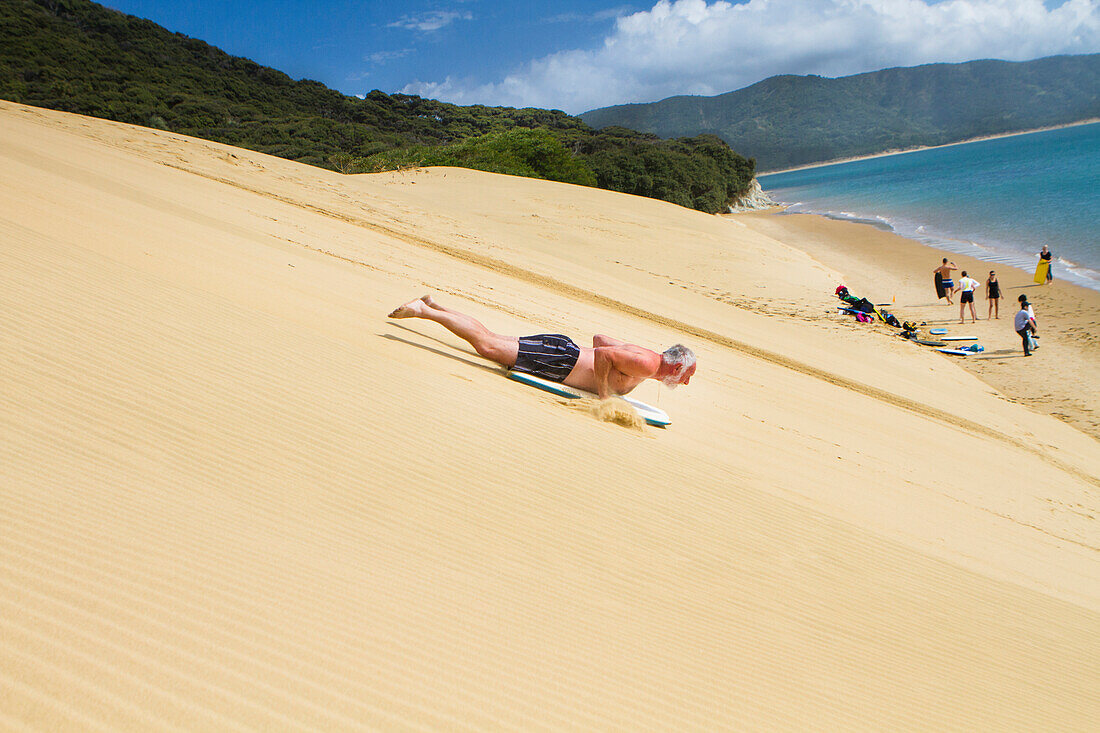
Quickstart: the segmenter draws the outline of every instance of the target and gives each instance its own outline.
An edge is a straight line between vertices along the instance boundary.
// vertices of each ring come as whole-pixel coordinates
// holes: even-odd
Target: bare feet
[[[424,304],[421,299],[416,299],[396,308],[388,314],[389,318],[399,319],[404,318],[417,317],[421,315]]]
[[[436,303],[432,298],[430,294],[424,294],[419,299],[429,307],[438,310],[443,310],[443,308]]]

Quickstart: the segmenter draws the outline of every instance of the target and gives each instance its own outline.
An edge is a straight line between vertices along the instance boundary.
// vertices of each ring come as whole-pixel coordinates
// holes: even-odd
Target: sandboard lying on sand
[[[974,336],[945,336],[941,339],[944,341],[976,341],[978,337]]]
[[[1034,282],[1040,284],[1045,283],[1048,269],[1050,264],[1048,260],[1040,260],[1036,268],[1034,278]]]
[[[934,341],[917,339],[913,339],[913,342],[921,345],[938,347],[942,347],[946,346],[946,343],[942,341]]]
[[[949,331],[945,328],[936,328],[932,329],[929,329],[929,333],[933,335],[942,335],[947,333]]]
[[[595,394],[566,385],[521,372],[513,371],[508,371],[507,376],[511,379],[557,395],[573,399],[580,398],[596,398]],[[626,396],[620,398],[629,403],[648,424],[660,427],[665,427],[671,424],[671,419],[663,410]]]
[[[966,349],[942,348],[938,348],[937,351],[947,354],[968,356],[977,353]]]

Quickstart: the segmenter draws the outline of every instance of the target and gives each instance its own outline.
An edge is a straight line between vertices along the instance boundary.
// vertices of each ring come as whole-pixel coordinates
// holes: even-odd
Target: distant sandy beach
[[[998,267],[1008,297],[1000,320],[957,325],[958,309],[935,303],[930,272],[942,254],[866,226],[802,215],[711,216],[659,201],[577,186],[446,167],[352,177],[181,135],[0,101],[0,729],[40,731],[455,730],[803,731],[1092,730],[1100,716],[1100,451],[1096,415],[1098,294],[1061,284],[1031,288],[1026,274]],[[424,292],[505,334],[564,333],[585,344],[598,332],[658,349],[684,342],[700,357],[692,383],[673,391],[649,381],[631,395],[668,412],[669,428],[628,429],[514,381],[436,323],[386,315]],[[886,327],[840,316],[833,292],[839,282],[908,318],[979,336],[987,351],[963,360],[900,340]],[[1010,321],[1018,292],[1034,299],[1043,346],[1024,360]],[[952,256],[982,282],[989,264]]]
[[[1100,292],[1057,280],[1049,285],[1036,285],[1032,272],[932,248],[866,224],[833,220],[819,215],[773,213],[733,215],[762,231],[802,250],[821,263],[839,271],[851,292],[881,304],[901,319],[927,323],[929,328],[947,328],[952,334],[975,335],[986,350],[979,355],[958,360],[958,364],[991,385],[1008,398],[1063,420],[1100,441],[1100,393],[1092,376],[1100,365]],[[932,271],[946,257],[953,262],[962,270],[983,284],[974,300],[979,322],[973,323],[967,309],[965,326],[959,323],[958,295],[953,296],[954,306],[935,297]],[[1019,294],[1026,294],[1036,313],[1042,345],[1056,348],[1038,352],[1034,359],[1024,360],[1019,338],[1012,326]],[[999,320],[990,320],[984,285],[991,270],[996,271],[1002,290]],[[897,332],[883,325],[877,329],[889,334]]]
[[[980,136],[941,145],[927,146],[917,146],[909,148],[891,150],[869,155],[854,156],[776,170],[759,171],[757,175],[769,175],[809,169],[863,160],[893,156],[933,149],[949,147],[982,141],[1016,136],[1098,123],[1100,118],[1091,118],[1077,122],[999,134]]]

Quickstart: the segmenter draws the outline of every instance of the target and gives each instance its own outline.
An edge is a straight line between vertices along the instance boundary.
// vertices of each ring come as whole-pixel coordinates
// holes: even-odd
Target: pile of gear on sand
[[[878,321],[899,330],[898,336],[918,344],[940,348],[948,347],[947,342],[925,339],[921,333],[921,327],[928,325],[923,322],[919,324],[912,321],[901,321],[894,315],[884,309],[881,304],[877,305],[866,298],[860,298],[850,293],[845,285],[838,285],[834,294],[844,303],[839,308],[840,312],[854,316],[857,321],[867,323]],[[975,353],[985,350],[980,344],[976,343],[953,350]]]

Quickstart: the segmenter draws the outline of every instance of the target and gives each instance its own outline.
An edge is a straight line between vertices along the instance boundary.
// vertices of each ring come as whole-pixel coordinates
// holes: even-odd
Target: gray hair
[[[681,344],[675,344],[664,351],[662,356],[667,363],[679,365],[683,364],[685,369],[696,363],[696,358],[693,352],[688,348]]]
[[[681,344],[675,344],[662,353],[662,360],[667,363],[675,367],[672,377],[673,376],[677,378],[690,368],[696,364],[696,356],[690,349]]]

